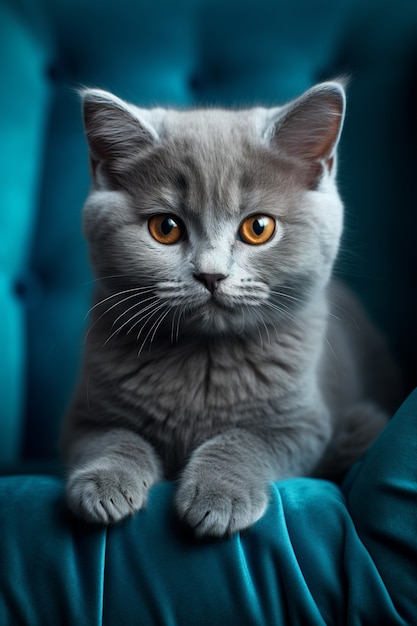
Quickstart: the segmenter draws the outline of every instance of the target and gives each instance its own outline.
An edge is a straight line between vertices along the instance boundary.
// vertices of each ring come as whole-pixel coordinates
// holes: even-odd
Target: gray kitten
[[[200,535],[220,536],[247,528],[262,516],[268,504],[268,482],[299,475],[339,475],[361,456],[385,424],[394,391],[391,366],[383,344],[348,291],[330,281],[342,229],[343,208],[336,186],[336,149],[344,117],[345,95],[340,83],[322,83],[285,107],[236,111],[211,109],[188,111],[137,108],[100,89],[83,91],[84,122],[89,145],[93,185],[84,208],[84,227],[97,280],[96,298],[87,335],[83,372],[64,427],[62,446],[69,469],[67,492],[70,508],[88,521],[110,524],[144,507],[148,490],[162,478],[177,478],[176,507],[180,517]]]

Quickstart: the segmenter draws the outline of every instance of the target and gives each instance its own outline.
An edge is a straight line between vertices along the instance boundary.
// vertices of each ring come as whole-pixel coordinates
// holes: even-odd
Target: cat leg
[[[267,482],[263,475],[268,473],[261,455],[259,459],[259,466],[254,472],[248,457],[251,437],[247,433],[245,445],[230,433],[226,433],[206,442],[196,450],[182,473],[176,496],[176,507],[180,517],[193,528],[197,536],[209,535],[220,536],[234,533],[255,523],[264,513],[268,503]],[[259,446],[259,441],[255,445]]]
[[[262,517],[267,507],[269,498],[269,482],[287,477],[304,473],[305,466],[311,469],[327,442],[326,435],[321,442],[311,431],[308,432],[309,442],[302,450],[298,442],[282,429],[275,439],[271,431],[269,441],[243,429],[234,429],[217,436],[203,444],[194,451],[180,478],[176,496],[176,508],[181,519],[192,528],[197,536],[219,536],[229,535],[249,527]]]
[[[116,522],[125,517],[131,515],[145,506],[149,488],[162,478],[161,464],[152,446],[137,434],[127,429],[118,428],[102,432],[95,432],[81,437],[72,442],[67,455],[70,469],[67,481],[67,500],[72,512],[90,522],[108,524]]]
[[[388,414],[375,403],[366,401],[355,404],[349,408],[338,421],[339,428],[334,435],[326,452],[313,474],[335,480],[340,480],[351,466],[356,462],[361,459],[371,445],[377,438],[386,425],[389,418]]]

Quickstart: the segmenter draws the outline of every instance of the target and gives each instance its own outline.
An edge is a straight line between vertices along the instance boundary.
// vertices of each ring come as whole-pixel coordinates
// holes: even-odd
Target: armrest
[[[20,476],[0,479],[0,622],[3,626],[20,624],[50,626],[62,623],[79,626],[140,624],[149,625],[214,626],[300,624],[304,626],[330,624],[416,625],[415,592],[417,584],[417,542],[415,536],[417,517],[416,445],[417,439],[417,395],[416,391],[403,406],[365,458],[359,469],[342,490],[332,483],[314,479],[292,479],[271,485],[271,502],[265,516],[248,531],[222,541],[195,541],[179,523],[172,508],[173,485],[165,482],[151,490],[147,509],[121,524],[108,529],[87,526],[73,518],[66,510],[63,482],[58,477]]]

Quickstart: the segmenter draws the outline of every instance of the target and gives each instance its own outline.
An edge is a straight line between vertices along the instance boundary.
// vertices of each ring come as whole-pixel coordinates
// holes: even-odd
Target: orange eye
[[[239,235],[242,241],[251,245],[259,245],[265,243],[271,239],[275,231],[275,220],[269,216],[261,215],[253,215],[244,220],[241,225],[239,231]]]
[[[152,237],[159,243],[169,245],[177,243],[182,237],[184,235],[185,229],[181,221],[177,218],[173,216],[165,214],[160,214],[154,216],[149,219],[148,224],[149,231]]]

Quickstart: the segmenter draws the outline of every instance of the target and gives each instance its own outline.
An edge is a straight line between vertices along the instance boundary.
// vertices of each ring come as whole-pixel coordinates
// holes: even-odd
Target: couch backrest
[[[386,331],[411,381],[415,356],[415,119],[412,72],[416,59],[416,0],[349,0],[312,2],[308,0],[186,0],[172,1],[102,0],[3,0],[0,6],[0,52],[2,95],[0,102],[1,185],[0,190],[0,349],[0,462],[9,463],[21,459],[54,457],[59,425],[75,380],[83,345],[82,337],[92,286],[85,245],[81,235],[81,208],[89,186],[88,163],[76,86],[85,85],[100,86],[143,106],[155,104],[185,106],[210,103],[224,105],[279,104],[297,95],[317,81],[345,72],[351,75],[346,126],[341,147],[340,184],[347,206],[346,237],[338,269],[360,294],[381,327]]]

